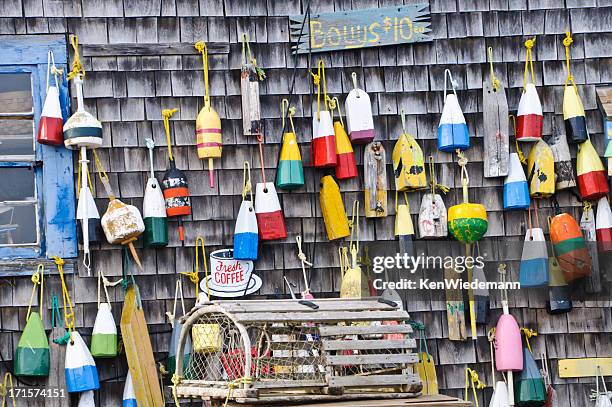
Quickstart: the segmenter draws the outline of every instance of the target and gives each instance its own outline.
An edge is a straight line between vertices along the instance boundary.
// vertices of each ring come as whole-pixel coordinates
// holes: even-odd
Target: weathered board
[[[142,43],[138,44],[132,43],[104,44],[83,44],[82,49],[83,56],[147,56],[170,55],[195,55],[200,53],[194,46],[192,42],[182,43]],[[207,50],[209,55],[224,54],[229,54],[229,44],[225,43],[207,43]]]
[[[612,375],[612,358],[578,358],[574,359],[561,359],[558,361],[559,377],[564,378],[594,377],[597,366],[601,367],[601,374],[604,376],[608,376]]]
[[[294,53],[301,54],[312,52],[321,52],[353,49],[410,43],[432,41],[430,12],[428,3],[421,3],[413,5],[315,14],[310,16],[304,15],[290,16],[290,24],[292,40],[295,44],[292,48]],[[304,33],[300,36],[301,26],[304,25]]]
[[[465,315],[465,307],[463,299],[463,294],[461,290],[449,288],[445,290],[446,300],[447,321],[448,331],[448,339],[453,340],[462,341],[467,339]],[[444,279],[448,281],[460,279],[460,275],[452,268],[444,268]]]
[[[484,138],[484,176],[488,178],[491,177],[503,177],[508,175],[509,167],[509,138],[508,131],[509,127],[508,106],[504,86],[500,84],[496,90],[488,79],[483,85],[483,116]]]

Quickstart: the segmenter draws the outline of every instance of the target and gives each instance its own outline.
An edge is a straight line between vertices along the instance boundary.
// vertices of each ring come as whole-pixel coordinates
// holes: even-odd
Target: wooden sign
[[[261,287],[262,283],[261,278],[253,273],[254,266],[252,261],[238,260],[233,258],[233,249],[222,249],[210,253],[210,275],[199,283],[205,297],[208,297],[208,290],[210,290],[210,295],[218,297],[241,297],[256,292]]]
[[[431,22],[428,2],[412,5],[316,14],[312,14],[309,19],[307,15],[290,16],[290,25],[293,44],[293,53],[302,54],[313,52],[324,52],[328,51],[353,49],[429,41],[432,41],[431,33]],[[306,20],[301,37],[300,32],[305,18]]]

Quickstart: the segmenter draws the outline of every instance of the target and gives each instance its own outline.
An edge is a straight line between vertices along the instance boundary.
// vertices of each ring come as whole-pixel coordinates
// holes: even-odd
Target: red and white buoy
[[[48,53],[47,76],[47,90],[44,104],[38,126],[37,141],[42,144],[57,146],[62,146],[64,141],[63,132],[63,121],[60,103],[58,79],[57,80],[58,72],[54,60],[53,53],[50,49]],[[49,74],[53,75],[54,83],[50,83],[49,78]]]
[[[612,212],[607,197],[601,197],[598,202],[595,222],[596,226],[596,234],[598,249],[601,252],[612,252]]]
[[[532,49],[535,43],[535,38],[525,41],[526,53],[523,88],[523,92],[519,102],[517,120],[516,139],[519,141],[539,141],[542,137],[543,114],[541,103],[535,85],[535,76],[533,68]],[[531,82],[528,82],[529,72],[530,70],[531,78]]]
[[[597,152],[588,138],[586,141],[578,145],[578,150],[576,162],[577,167],[578,185],[581,198],[588,201],[596,200],[608,194],[609,188],[603,164]]]
[[[318,73],[313,75],[315,84],[317,87],[317,105],[316,112],[313,116],[313,137],[311,145],[311,164],[315,167],[320,168],[335,167],[337,164],[337,157],[335,135],[332,119],[328,106],[328,100],[326,89],[325,69],[323,60],[319,60],[318,67]],[[323,105],[321,107],[321,93],[323,93]]]

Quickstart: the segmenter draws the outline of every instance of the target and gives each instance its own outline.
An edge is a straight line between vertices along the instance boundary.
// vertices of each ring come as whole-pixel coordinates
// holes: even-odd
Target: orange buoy
[[[608,194],[609,190],[604,167],[600,158],[590,140],[589,139],[578,145],[577,164],[578,185],[581,198],[589,201],[596,200]]]
[[[569,213],[560,213],[552,218],[550,222],[550,238],[560,267],[563,269],[565,278],[567,282],[590,275],[592,264],[588,249],[586,243],[579,226],[575,219]]]
[[[200,41],[195,44],[195,48],[202,53],[205,90],[204,106],[200,111],[196,120],[196,139],[198,158],[208,159],[209,178],[210,187],[214,188],[214,158],[221,158],[222,150],[221,122],[218,114],[211,105],[209,94],[208,65],[208,57],[206,44]]]

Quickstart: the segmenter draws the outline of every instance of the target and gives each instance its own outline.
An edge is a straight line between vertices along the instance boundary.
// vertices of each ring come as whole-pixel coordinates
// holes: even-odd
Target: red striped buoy
[[[612,212],[607,197],[601,197],[598,202],[595,222],[596,226],[596,237],[599,252],[612,252]]]
[[[345,109],[348,132],[352,143],[359,144],[366,144],[372,141],[375,136],[375,132],[373,120],[371,103],[369,95],[363,90],[358,88],[357,83],[357,74],[353,72],[351,73],[354,88],[349,93],[345,101]]]
[[[541,103],[535,85],[535,76],[533,68],[532,49],[535,43],[535,38],[525,41],[526,53],[524,76],[524,81],[523,92],[519,104],[517,118],[517,124],[516,139],[520,141],[536,141],[542,138],[543,113]],[[528,83],[528,70],[531,74],[531,82]]]
[[[562,213],[553,217],[550,223],[550,236],[554,252],[560,266],[563,270],[566,281],[569,282],[579,278],[587,276],[591,274],[592,263],[588,249],[580,227],[574,218],[569,213]]]
[[[38,127],[37,141],[42,144],[57,146],[63,145],[64,140],[63,133],[63,121],[60,104],[59,89],[57,74],[57,69],[54,62],[53,52],[50,50],[48,53],[47,78],[47,91]],[[50,73],[54,78],[54,83],[50,85],[49,80]]]
[[[337,158],[337,165],[335,169],[336,177],[338,180],[353,178],[357,176],[357,171],[355,155],[351,142],[344,127],[338,99],[335,96],[330,103],[332,110],[336,108],[338,112],[338,120],[333,123],[335,137]]]
[[[589,139],[578,145],[577,164],[578,185],[581,198],[589,201],[596,200],[608,194],[609,189],[604,168],[601,160],[590,140]]]
[[[317,110],[313,117],[313,137],[311,145],[311,164],[315,167],[319,168],[334,167],[337,165],[337,159],[335,135],[331,115],[328,109],[328,105],[326,88],[325,69],[323,60],[319,60],[318,67],[318,73],[314,76],[314,82],[317,87]],[[323,93],[323,106],[321,106],[321,93]]]

